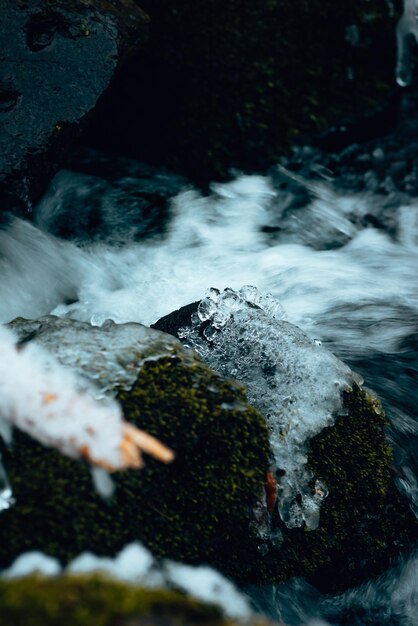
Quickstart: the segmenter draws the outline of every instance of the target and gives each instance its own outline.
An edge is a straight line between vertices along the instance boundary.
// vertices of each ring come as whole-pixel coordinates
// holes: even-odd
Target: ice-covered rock
[[[305,523],[308,528],[315,529],[319,522],[319,508],[328,489],[318,481],[314,488],[310,487],[311,473],[306,470],[308,445],[310,439],[335,422],[336,417],[344,413],[342,391],[352,390],[352,384],[362,382],[350,369],[317,341],[310,339],[302,330],[286,321],[283,307],[270,295],[263,295],[255,287],[247,286],[237,291],[226,289],[221,293],[215,289],[210,289],[191,318],[191,325],[180,329],[178,334],[185,344],[195,349],[212,368],[225,376],[232,377],[245,384],[250,402],[266,417],[270,432],[270,441],[275,459],[275,468],[282,474],[279,483],[279,509],[281,517],[289,528],[301,526]]]
[[[284,577],[299,575],[306,577],[325,590],[341,590],[382,571],[382,566],[418,537],[417,520],[391,480],[391,449],[384,430],[387,424],[381,404],[374,394],[361,386],[361,379],[316,340],[311,339],[299,329],[286,321],[282,307],[270,297],[264,296],[251,286],[238,291],[210,289],[203,300],[186,306],[159,320],[154,327],[180,336],[184,344],[198,351],[208,364],[221,373],[245,383],[250,400],[267,417],[273,454],[271,470],[266,477],[266,494],[254,511],[259,539],[258,556],[248,551],[262,581],[274,572]],[[274,506],[274,473],[278,482],[277,499],[278,506]],[[267,502],[271,517],[264,516]]]
[[[18,431],[14,432],[13,447],[0,444],[0,448],[16,501],[15,506],[2,512],[1,520],[3,541],[0,547],[0,563],[4,566],[23,550],[41,550],[65,563],[85,551],[106,557],[113,555],[125,544],[139,539],[157,555],[184,560],[189,563],[208,563],[220,568],[229,562],[236,571],[241,545],[246,544],[257,554],[258,540],[252,529],[253,507],[263,492],[270,451],[265,420],[246,400],[242,386],[224,379],[207,367],[193,351],[184,349],[178,339],[137,324],[118,325],[110,322],[100,327],[72,320],[49,317],[35,321],[16,319],[11,326],[19,340],[20,354],[48,353],[52,363],[64,365],[75,373],[84,393],[109,396],[120,405],[121,414],[130,425],[139,425],[175,451],[176,458],[169,468],[148,458],[142,471],[122,472],[112,475],[115,485],[114,493],[102,472],[93,472],[94,484],[108,496],[105,501],[95,493],[89,469],[39,444]],[[28,524],[37,526],[37,534],[27,534]],[[250,558],[245,567],[248,576],[253,565]],[[71,420],[63,427],[72,428]],[[22,384],[27,382],[22,372]]]

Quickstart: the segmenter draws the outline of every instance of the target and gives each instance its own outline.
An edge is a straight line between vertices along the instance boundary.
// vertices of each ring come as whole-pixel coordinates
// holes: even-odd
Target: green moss
[[[168,467],[150,459],[142,472],[128,471],[116,476],[117,488],[112,502],[105,502],[93,490],[88,468],[38,444],[22,434],[17,434],[15,448],[1,451],[13,485],[17,505],[1,514],[0,567],[6,567],[17,554],[37,548],[66,562],[87,548],[99,555],[113,555],[129,542],[139,539],[158,557],[166,556],[192,563],[209,563],[241,583],[283,582],[291,576],[304,576],[327,591],[343,589],[381,572],[396,555],[418,538],[417,521],[395,488],[390,474],[391,452],[384,433],[386,422],[379,402],[367,391],[355,388],[343,398],[348,412],[311,441],[308,459],[312,474],[326,483],[330,492],[321,509],[321,523],[316,531],[285,528],[276,512],[271,523],[283,533],[284,541],[278,546],[259,540],[253,521],[253,505],[262,492],[270,452],[265,421],[253,408],[246,404],[242,387],[215,374],[188,351],[178,356],[147,362],[131,392],[119,393],[125,416],[176,449],[176,461]]]
[[[49,579],[34,577],[12,581],[0,581],[0,610],[2,626],[55,626],[59,624],[71,626],[160,626],[164,624],[168,626],[226,626],[233,622],[222,617],[218,609],[210,605],[203,604],[172,591],[143,589],[98,577],[69,576]]]
[[[241,542],[247,540],[252,506],[262,490],[269,453],[268,435],[264,419],[246,403],[243,388],[220,378],[197,359],[191,356],[182,358],[167,358],[146,363],[131,393],[120,393],[119,399],[127,417],[175,449],[177,461],[167,466],[149,459],[143,471],[128,471],[116,475],[117,488],[113,501],[106,503],[94,492],[88,468],[34,442],[21,433],[17,433],[13,449],[2,452],[17,502],[16,506],[1,514],[0,566],[6,566],[18,553],[37,548],[66,562],[87,548],[98,554],[114,554],[131,540],[140,539],[158,556],[170,556],[191,562],[224,562],[239,563]]]
[[[345,393],[344,401],[348,414],[338,418],[334,426],[325,429],[311,441],[308,458],[310,468],[315,477],[324,481],[329,489],[329,495],[321,507],[321,520],[319,528],[313,532],[303,529],[287,530],[277,518],[275,522],[281,529],[285,538],[280,548],[273,548],[256,566],[267,581],[274,567],[284,580],[293,575],[303,575],[316,585],[326,591],[338,591],[361,582],[382,572],[394,557],[415,542],[418,536],[418,524],[407,503],[400,495],[391,478],[391,449],[383,432],[387,423],[380,403],[369,391],[355,387],[351,393]]]

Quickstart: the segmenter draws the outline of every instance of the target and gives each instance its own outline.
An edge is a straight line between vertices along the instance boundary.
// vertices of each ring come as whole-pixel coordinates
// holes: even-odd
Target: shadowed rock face
[[[146,38],[148,17],[130,0],[35,0],[25,1],[5,0],[1,6],[0,55],[0,208],[25,212],[42,193],[46,183],[65,159],[68,148],[81,129],[81,123],[107,87],[124,57]]]
[[[166,0],[136,0],[151,16],[150,39],[140,58],[128,65],[126,76],[103,102],[94,121],[89,141],[99,148],[165,163],[199,179],[227,176],[229,168],[259,169],[269,165],[302,135],[323,128],[345,115],[358,114],[376,103],[394,82],[396,16],[389,4],[380,0],[361,0],[337,3],[329,0],[271,0],[259,3],[248,0],[179,0],[174,4]],[[112,113],[118,132],[109,136],[104,130]]]

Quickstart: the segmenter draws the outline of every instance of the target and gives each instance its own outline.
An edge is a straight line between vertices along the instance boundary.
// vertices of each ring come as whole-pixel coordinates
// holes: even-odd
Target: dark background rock
[[[363,0],[336,3],[330,0],[267,0],[261,3],[244,0],[178,0],[174,3],[163,0],[137,0],[151,16],[150,40],[142,53],[132,59],[96,111],[86,142],[100,149],[167,165],[200,180],[227,176],[229,168],[261,169],[272,163],[303,135],[323,129],[343,116],[359,114],[378,104],[394,83],[395,49],[395,25],[400,9],[401,1]],[[114,123],[114,132],[107,133],[110,118]]]
[[[79,134],[86,116],[94,107],[111,80],[124,57],[144,41],[147,32],[148,16],[131,0],[2,0],[1,5],[0,55],[0,208],[25,212],[42,194],[46,184],[66,158],[70,146]],[[109,122],[105,132],[110,133]]]

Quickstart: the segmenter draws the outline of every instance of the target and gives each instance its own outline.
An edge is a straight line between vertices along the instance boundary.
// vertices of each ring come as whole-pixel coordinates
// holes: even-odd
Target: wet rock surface
[[[73,240],[78,242],[104,241],[112,244],[141,239],[163,233],[169,217],[169,204],[171,197],[180,192],[188,183],[182,176],[175,176],[146,164],[123,158],[118,158],[90,150],[79,150],[72,156],[68,166],[70,170],[63,170],[56,175],[43,198],[36,208],[34,217],[35,221],[41,228],[61,238]]]
[[[396,89],[382,105],[363,116],[347,118],[314,139],[310,145],[295,146],[290,156],[281,159],[279,167],[270,171],[279,195],[278,205],[282,204],[281,219],[276,222],[277,229],[285,229],[291,225],[291,219],[297,221],[320,190],[321,184],[331,185],[336,194],[364,194],[363,198],[369,199],[374,193],[379,201],[367,202],[367,212],[361,205],[349,215],[345,234],[340,232],[335,238],[335,246],[345,244],[352,235],[350,227],[355,231],[360,228],[376,228],[396,238],[402,235],[396,225],[396,214],[399,207],[414,205],[418,196],[418,162],[417,158],[418,136],[418,85],[417,80],[407,89]],[[321,233],[316,230],[314,237],[306,242],[316,247],[321,247]],[[332,224],[323,223],[320,228],[332,228]]]
[[[0,33],[0,204],[2,210],[7,209],[24,213],[29,211],[33,202],[40,197],[48,181],[68,156],[68,148],[79,134],[86,116],[92,110],[107,87],[124,57],[146,39],[148,17],[130,0],[59,0],[55,3],[49,0],[13,1],[2,2],[2,21]]]

